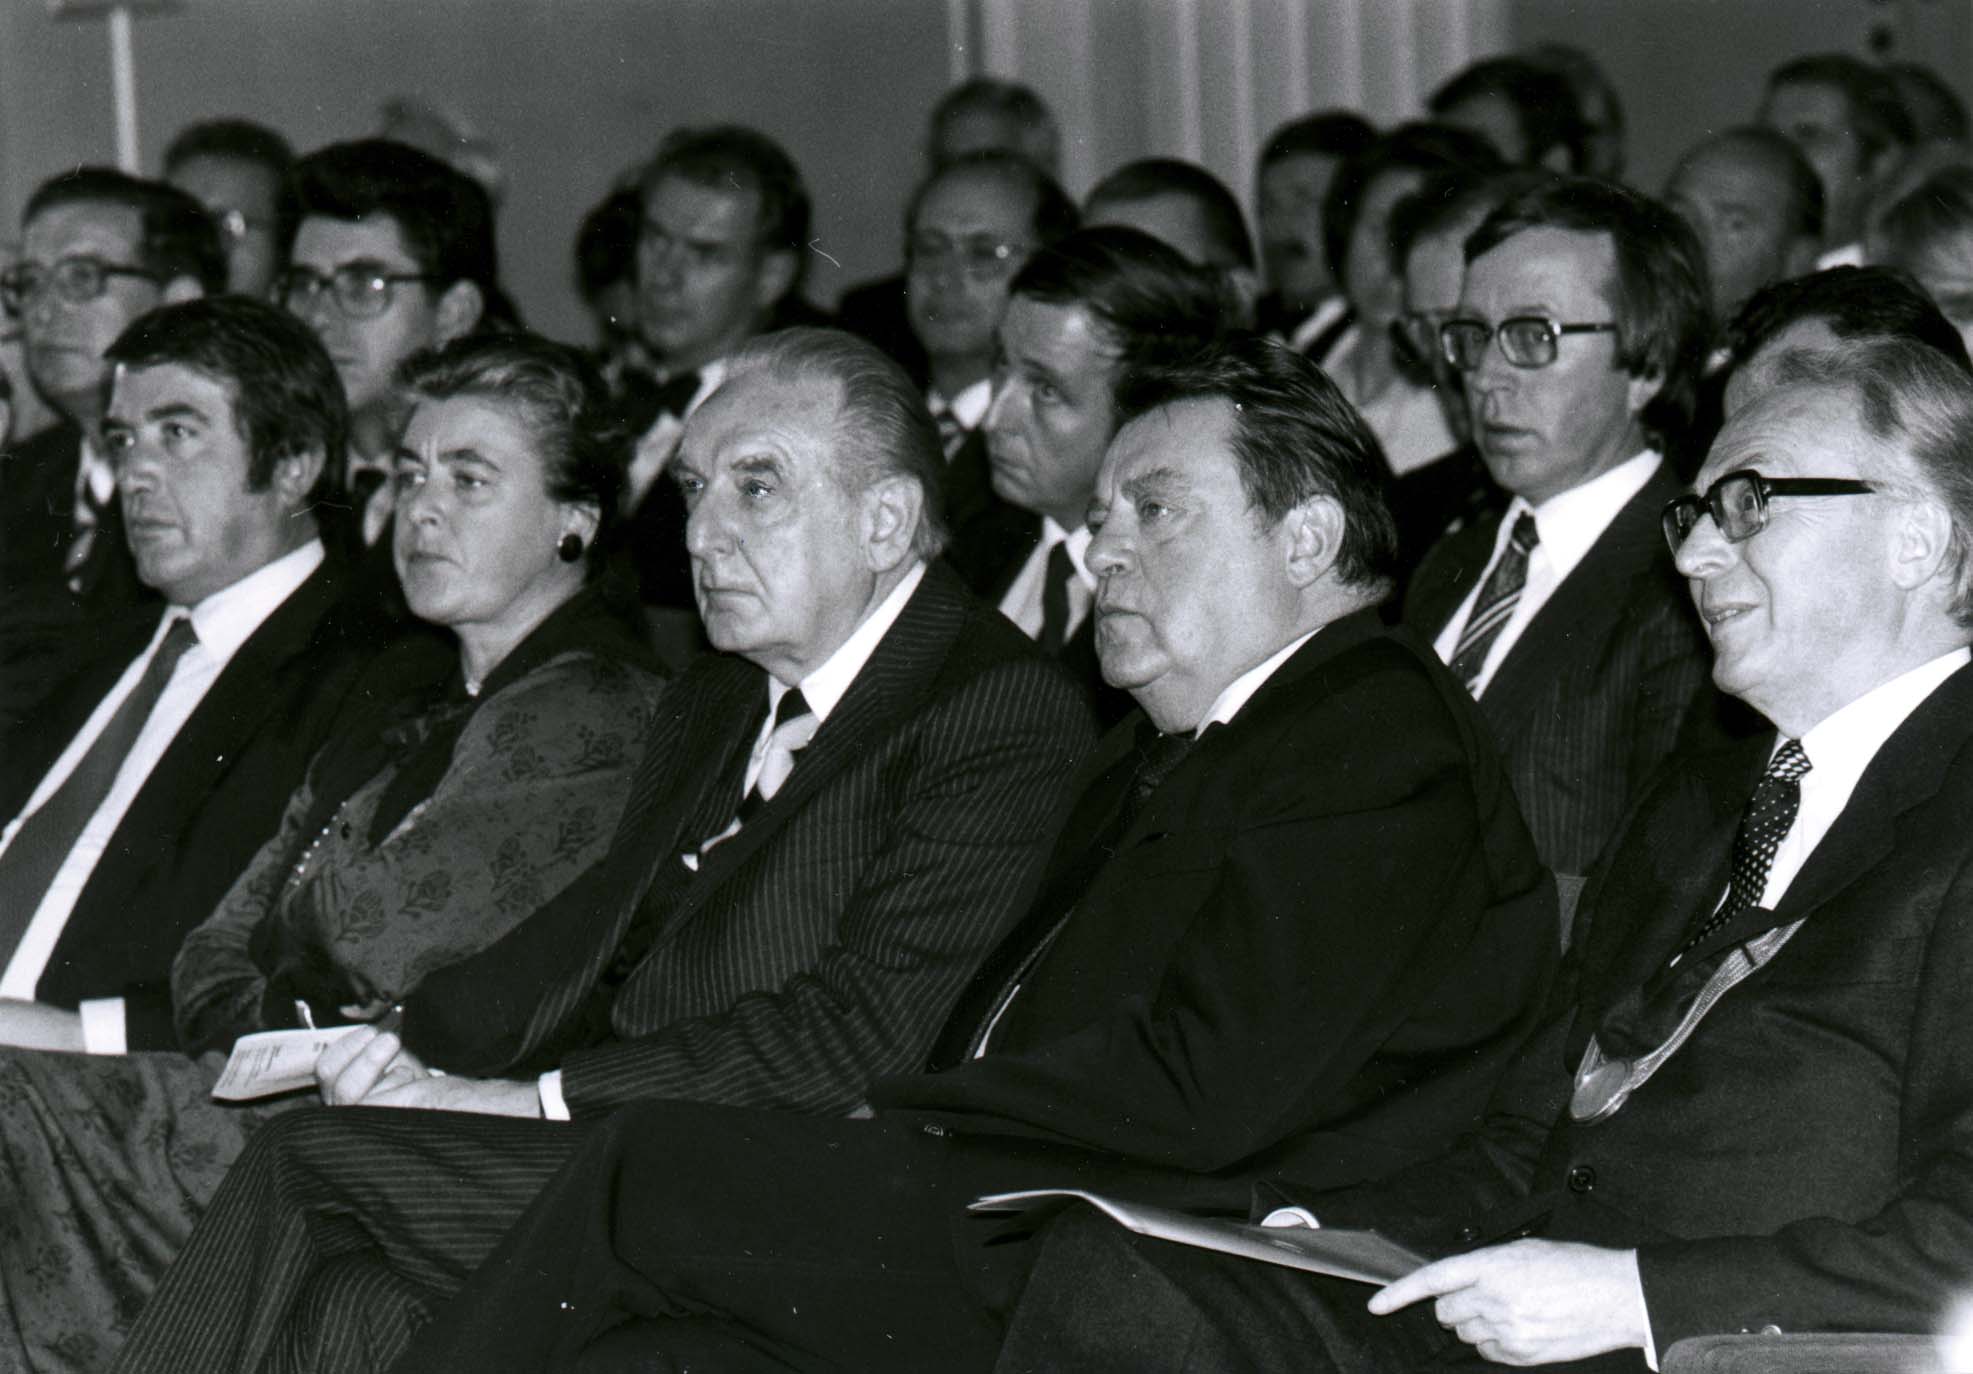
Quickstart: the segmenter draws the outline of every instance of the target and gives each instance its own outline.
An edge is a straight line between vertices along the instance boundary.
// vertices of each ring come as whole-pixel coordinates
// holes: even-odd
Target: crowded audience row
[[[933,113],[899,275],[853,289],[827,317],[801,295],[810,201],[798,168],[766,133],[730,125],[675,130],[585,222],[576,260],[600,339],[583,349],[529,332],[500,288],[489,190],[439,157],[384,138],[291,155],[277,134],[232,120],[187,129],[157,181],[83,167],[36,189],[0,289],[26,368],[15,439],[0,462],[0,1159],[0,1363],[27,1369],[1427,1369],[1493,1362],[1669,1369],[1683,1340],[1755,1331],[1931,1332],[1973,1277],[1973,1073],[1966,1068],[1973,540],[1973,183],[1964,110],[1928,73],[1825,55],[1779,67],[1737,127],[1687,152],[1659,198],[1622,185],[1622,110],[1581,53],[1546,51],[1476,63],[1394,130],[1330,110],[1277,130],[1257,165],[1258,254],[1235,196],[1199,166],[1157,157],[1113,170],[1077,206],[1054,180],[1059,132],[1031,91],[991,79],[961,85]],[[1248,1255],[1136,1236],[1090,1205],[967,1214],[981,1195],[1070,1188],[1215,1221]],[[1252,1221],[1286,1237],[1373,1228],[1401,1249],[1372,1287],[1261,1262]],[[236,1083],[280,1045],[304,1067],[263,1093]]]

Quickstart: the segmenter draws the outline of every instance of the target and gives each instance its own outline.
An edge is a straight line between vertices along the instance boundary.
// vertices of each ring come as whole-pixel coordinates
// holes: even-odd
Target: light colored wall
[[[646,153],[666,129],[681,122],[734,120],[756,125],[783,142],[805,171],[818,204],[808,293],[827,304],[851,281],[890,270],[899,251],[898,209],[918,174],[923,116],[949,82],[948,7],[931,0],[180,0],[170,13],[139,15],[133,23],[143,167],[155,175],[163,148],[177,128],[196,118],[238,113],[277,126],[302,149],[372,131],[384,99],[414,93],[463,112],[499,145],[510,182],[499,225],[505,277],[529,321],[551,333],[580,338],[586,328],[570,284],[570,248],[580,219],[623,166]],[[102,20],[54,19],[40,0],[0,0],[0,234],[12,235],[23,200],[41,178],[65,165],[114,160],[107,33]]]

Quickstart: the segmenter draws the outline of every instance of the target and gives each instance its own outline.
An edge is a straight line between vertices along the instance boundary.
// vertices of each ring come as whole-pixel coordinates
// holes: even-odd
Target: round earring
[[[564,535],[557,545],[557,555],[564,563],[574,563],[580,559],[584,550],[584,542],[578,534],[572,532]]]

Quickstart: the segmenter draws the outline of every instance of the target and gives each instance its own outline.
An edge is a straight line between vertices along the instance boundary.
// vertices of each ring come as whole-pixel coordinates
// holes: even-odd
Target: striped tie
[[[1529,556],[1540,539],[1533,514],[1523,511],[1513,527],[1508,544],[1483,585],[1472,612],[1460,636],[1449,667],[1473,695],[1492,646],[1512,616],[1526,582]]]

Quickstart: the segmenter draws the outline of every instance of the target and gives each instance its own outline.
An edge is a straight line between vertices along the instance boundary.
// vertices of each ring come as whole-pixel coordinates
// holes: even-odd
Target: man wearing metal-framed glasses
[[[108,388],[104,351],[130,322],[157,306],[224,289],[227,268],[216,231],[197,202],[178,190],[105,168],[78,168],[42,183],[26,203],[20,257],[0,275],[0,305],[21,329],[28,373],[35,390],[60,414],[61,421],[8,453],[0,469],[0,661],[6,665],[1,695],[9,704],[30,705],[45,668],[57,674],[68,628],[148,597],[125,545],[113,470],[98,435]]]
[[[1425,635],[1478,699],[1502,746],[1521,805],[1545,862],[1565,878],[1586,873],[1650,772],[1681,737],[1696,702],[1706,697],[1703,639],[1657,535],[1658,511],[1680,489],[1662,454],[1686,426],[1706,327],[1703,266],[1689,233],[1665,209],[1612,185],[1571,178],[1537,185],[1504,200],[1465,242],[1465,278],[1456,312],[1439,330],[1443,360],[1461,376],[1475,443],[1493,479],[1513,499],[1499,518],[1477,521],[1444,536],[1423,558],[1407,593],[1403,617]]]

